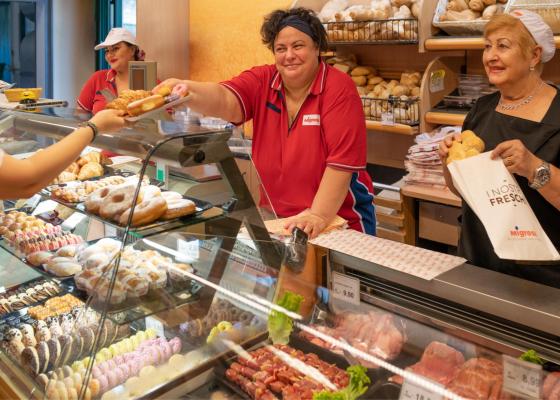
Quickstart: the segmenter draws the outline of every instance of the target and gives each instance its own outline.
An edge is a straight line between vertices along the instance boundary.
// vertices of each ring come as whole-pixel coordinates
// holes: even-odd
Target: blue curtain
[[[10,40],[9,4],[10,3],[0,3],[0,79],[11,83],[11,73],[9,67],[11,65]]]
[[[109,31],[114,27],[122,27],[122,0],[96,0],[95,5],[95,13],[97,24],[97,30],[96,34],[97,38],[96,43],[99,43],[104,40]],[[108,65],[104,58],[104,54],[103,51],[98,51],[96,58],[96,70],[107,69]]]

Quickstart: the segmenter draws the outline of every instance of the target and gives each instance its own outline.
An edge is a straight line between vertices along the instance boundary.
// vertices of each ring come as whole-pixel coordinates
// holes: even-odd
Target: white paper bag
[[[491,160],[490,151],[482,154],[459,161],[455,161],[448,165],[455,187],[481,221],[485,228],[493,246],[495,252],[500,258],[505,259],[529,261],[551,261],[560,260],[560,255],[542,228],[515,179],[507,169],[501,159]]]

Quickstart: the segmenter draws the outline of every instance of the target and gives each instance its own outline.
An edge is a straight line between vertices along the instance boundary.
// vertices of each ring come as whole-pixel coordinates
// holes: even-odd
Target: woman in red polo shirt
[[[77,100],[78,105],[83,109],[94,114],[105,108],[106,100],[100,90],[107,89],[115,96],[124,90],[129,89],[129,74],[128,65],[129,61],[140,61],[144,59],[144,53],[137,45],[135,36],[130,32],[123,28],[112,28],[104,41],[96,46],[95,50],[105,49],[105,58],[110,66],[110,69],[101,70],[94,73],[85,84]]]
[[[291,230],[297,226],[312,237],[318,235],[337,214],[348,221],[351,228],[375,235],[375,222],[372,181],[366,170],[367,149],[365,119],[360,98],[353,82],[349,76],[321,61],[320,52],[327,49],[327,37],[324,27],[311,10],[297,8],[286,11],[278,9],[267,16],[261,30],[263,42],[272,50],[276,64],[255,67],[226,82],[219,83],[207,83],[169,79],[161,83],[174,88],[174,92],[181,94],[190,93],[189,107],[202,114],[216,116],[237,124],[253,119],[253,160],[276,215],[289,218],[285,228]]]

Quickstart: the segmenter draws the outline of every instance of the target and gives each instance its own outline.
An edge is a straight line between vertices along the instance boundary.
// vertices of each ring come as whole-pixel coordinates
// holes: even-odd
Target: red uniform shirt
[[[107,70],[101,70],[94,73],[84,85],[77,100],[78,105],[83,109],[94,114],[104,109],[107,103],[105,97],[101,94],[101,90],[108,89],[114,96],[118,96],[115,80],[115,71],[111,69]]]
[[[348,220],[351,228],[375,235],[375,220],[373,202],[373,184],[366,170],[367,149],[365,119],[361,101],[354,84],[349,76],[321,62],[308,96],[301,107],[295,120],[290,127],[281,76],[274,65],[268,65],[255,67],[222,84],[233,92],[238,99],[244,115],[243,122],[253,119],[253,160],[276,215],[282,217],[293,216],[311,206],[327,166],[353,173],[348,193],[338,213],[342,217]],[[261,194],[261,204],[267,204],[265,200]]]

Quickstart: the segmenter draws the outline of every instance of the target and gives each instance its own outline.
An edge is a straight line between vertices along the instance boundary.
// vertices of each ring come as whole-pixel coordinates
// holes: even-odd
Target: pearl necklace
[[[540,84],[535,88],[531,94],[516,103],[503,103],[503,98],[501,95],[498,105],[502,110],[505,110],[510,111],[515,110],[531,102],[542,86],[543,86],[544,82],[545,81],[541,80]]]

